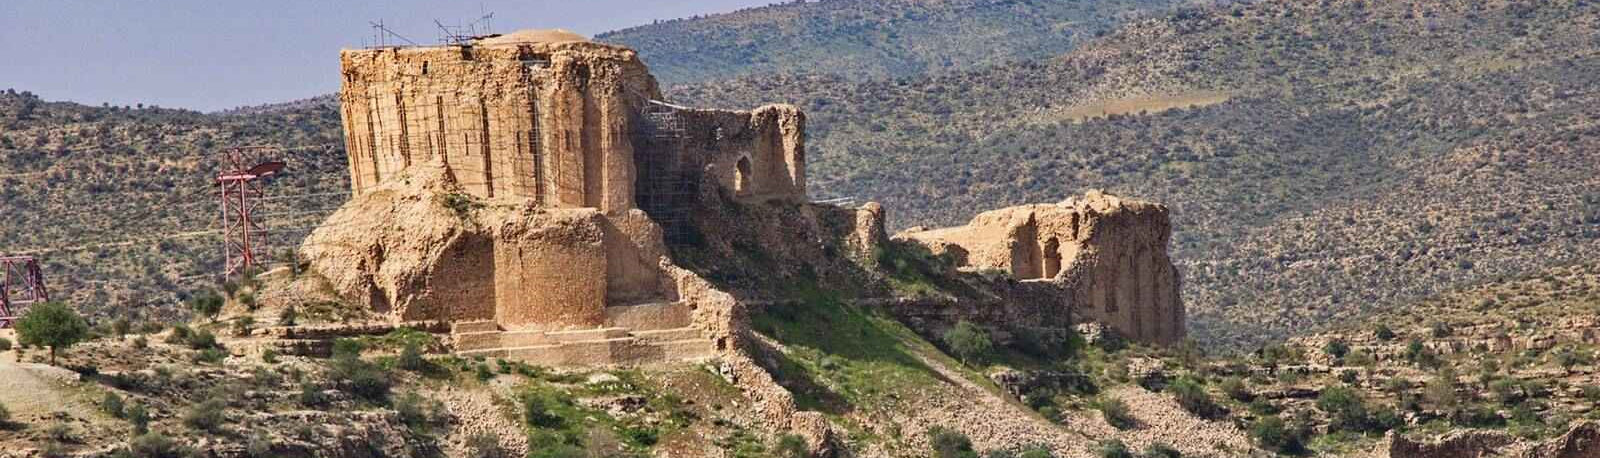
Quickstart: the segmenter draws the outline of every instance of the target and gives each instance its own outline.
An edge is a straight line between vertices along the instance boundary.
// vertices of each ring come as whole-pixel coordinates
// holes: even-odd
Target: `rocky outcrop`
[[[1416,440],[1391,432],[1379,446],[1377,455],[1392,458],[1471,458],[1497,456],[1524,458],[1586,458],[1600,456],[1600,425],[1585,420],[1575,425],[1560,437],[1536,443],[1526,441],[1501,431],[1456,431],[1437,438]]]
[[[969,270],[1004,270],[1019,279],[1059,282],[1071,290],[1072,308],[1077,316],[1105,324],[1136,340],[1168,344],[1181,341],[1186,336],[1185,313],[1179,294],[1179,278],[1167,251],[1172,229],[1168,209],[1159,204],[1122,198],[1093,190],[1085,195],[1054,204],[1033,204],[980,213],[966,226],[930,230],[914,229],[898,234],[897,238],[919,242],[937,255],[946,256]]]

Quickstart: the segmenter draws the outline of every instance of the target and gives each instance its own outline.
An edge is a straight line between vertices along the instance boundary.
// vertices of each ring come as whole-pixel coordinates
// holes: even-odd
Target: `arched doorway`
[[[736,195],[745,195],[750,194],[752,190],[751,181],[751,164],[748,157],[742,157],[737,163],[735,168],[734,185],[734,190]]]
[[[1061,268],[1061,257],[1059,240],[1055,237],[1051,237],[1042,245],[1042,278],[1048,279],[1056,277]]]

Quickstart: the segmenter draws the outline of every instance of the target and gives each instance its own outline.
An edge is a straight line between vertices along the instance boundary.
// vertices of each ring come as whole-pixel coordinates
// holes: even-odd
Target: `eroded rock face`
[[[341,297],[399,321],[431,320],[464,321],[493,321],[503,327],[551,329],[604,326],[606,305],[677,300],[676,288],[660,263],[665,250],[659,229],[637,210],[608,216],[595,209],[555,209],[538,207],[525,199],[480,200],[465,193],[455,179],[453,170],[440,163],[413,167],[350,201],[307,238],[300,251],[315,272],[324,276]]]
[[[965,226],[928,230],[911,230],[896,236],[926,245],[934,254],[948,256],[969,270],[1004,270],[1020,280],[1044,280],[1060,282],[1071,290],[1072,308],[1078,316],[1108,325],[1127,337],[1147,342],[1176,343],[1185,338],[1186,330],[1177,272],[1166,252],[1171,234],[1170,213],[1164,205],[1122,198],[1093,190],[1085,195],[1054,204],[1023,205],[981,213]]]

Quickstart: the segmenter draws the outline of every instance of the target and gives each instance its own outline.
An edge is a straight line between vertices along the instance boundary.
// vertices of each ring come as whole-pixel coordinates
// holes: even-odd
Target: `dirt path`
[[[12,421],[27,423],[37,418],[44,417],[56,412],[81,412],[88,407],[75,398],[68,385],[77,379],[77,374],[65,369],[40,364],[15,362],[15,352],[0,353],[0,402],[12,413]]]
[[[1092,457],[1090,446],[1093,442],[1085,436],[1050,422],[1024,406],[1010,401],[967,378],[966,374],[949,366],[939,358],[933,358],[919,352],[914,352],[921,361],[954,384],[944,386],[950,393],[928,393],[917,398],[924,404],[914,411],[918,414],[908,417],[902,430],[916,432],[913,441],[925,444],[926,438],[920,433],[933,426],[951,427],[968,435],[980,452],[1002,448],[1014,450],[1024,446],[1043,446],[1052,450],[1057,457]]]

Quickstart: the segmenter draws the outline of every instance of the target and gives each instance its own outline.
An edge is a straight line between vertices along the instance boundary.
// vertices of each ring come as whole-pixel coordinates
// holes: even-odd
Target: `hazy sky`
[[[119,105],[148,104],[206,110],[290,100],[333,92],[338,88],[338,49],[359,47],[373,36],[367,21],[381,20],[394,31],[422,44],[437,43],[439,34],[433,22],[466,23],[479,16],[480,8],[493,12],[496,32],[527,28],[562,28],[589,35],[664,19],[719,12],[771,3],[776,0],[493,0],[473,1],[417,0],[0,0],[0,87],[31,91],[48,100],[68,100],[97,106],[104,102]]]

